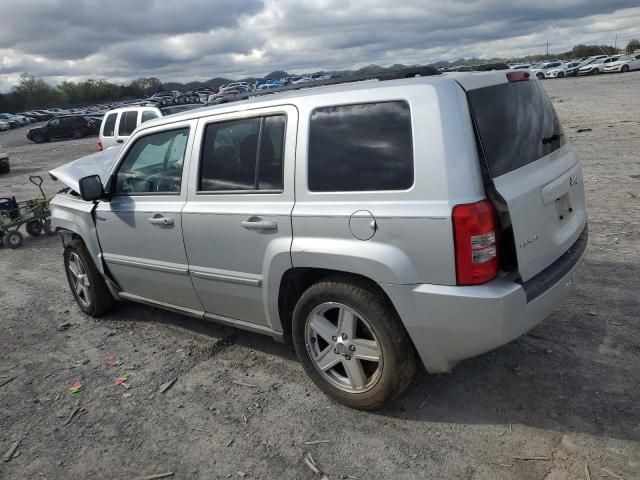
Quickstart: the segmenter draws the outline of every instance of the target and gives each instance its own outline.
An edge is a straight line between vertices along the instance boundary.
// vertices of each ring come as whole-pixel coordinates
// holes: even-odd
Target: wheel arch
[[[321,281],[330,279],[341,280],[361,286],[379,295],[398,313],[397,309],[391,299],[378,283],[366,276],[348,271],[311,267],[294,267],[284,272],[280,281],[278,293],[278,313],[283,336],[288,343],[291,339],[292,321],[294,308],[300,297],[310,286]]]

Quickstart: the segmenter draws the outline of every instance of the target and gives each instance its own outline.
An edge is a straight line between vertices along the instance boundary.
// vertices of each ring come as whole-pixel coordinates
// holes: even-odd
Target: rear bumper
[[[460,361],[492,350],[511,341],[525,333],[547,318],[566,298],[584,262],[588,232],[586,226],[583,234],[564,256],[543,272],[524,284],[505,279],[498,279],[483,285],[466,287],[434,285],[381,285],[395,306],[427,370],[432,373],[440,373],[448,371]],[[549,274],[543,279],[542,274]],[[530,284],[535,279],[537,284]]]

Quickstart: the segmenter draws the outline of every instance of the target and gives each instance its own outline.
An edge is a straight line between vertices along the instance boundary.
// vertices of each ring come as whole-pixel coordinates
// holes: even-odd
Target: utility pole
[[[617,44],[618,34],[616,33],[614,46],[615,52],[616,54],[618,50],[617,49]]]
[[[546,45],[546,54],[548,57],[549,53],[549,43],[547,40]]]

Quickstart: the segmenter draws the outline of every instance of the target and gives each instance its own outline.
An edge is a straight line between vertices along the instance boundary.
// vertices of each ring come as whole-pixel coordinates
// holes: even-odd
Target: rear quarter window
[[[410,109],[408,103],[404,101],[355,104],[317,108],[311,113],[308,156],[308,185],[310,191],[319,192],[396,190],[406,190],[413,185],[414,178],[412,133]]]

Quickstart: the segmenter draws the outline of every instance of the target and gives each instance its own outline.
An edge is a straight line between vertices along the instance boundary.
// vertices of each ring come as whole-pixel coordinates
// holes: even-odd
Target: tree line
[[[0,94],[0,112],[16,113],[30,110],[64,106],[81,106],[104,102],[116,101],[125,99],[145,97],[164,89],[163,84],[156,78],[139,78],[125,85],[119,85],[103,80],[88,80],[80,82],[65,81],[56,86],[51,86],[41,79],[24,72],[20,77],[18,84],[5,94]]]

